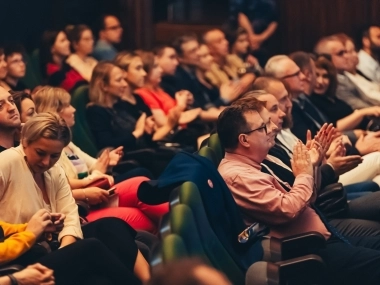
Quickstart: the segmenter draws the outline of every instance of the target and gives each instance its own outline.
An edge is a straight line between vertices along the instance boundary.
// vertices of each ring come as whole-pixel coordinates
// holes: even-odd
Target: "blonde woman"
[[[43,113],[35,116],[25,123],[21,135],[21,142],[18,147],[5,150],[0,155],[1,164],[0,171],[0,220],[15,224],[26,224],[40,209],[42,216],[50,227],[50,230],[42,230],[49,232],[58,232],[58,240],[60,244],[60,249],[70,245],[81,239],[93,237],[97,238],[109,248],[127,268],[133,271],[138,278],[144,281],[149,278],[149,266],[137,248],[134,239],[136,232],[126,223],[120,219],[112,218],[105,218],[89,224],[83,227],[83,234],[79,221],[78,210],[62,167],[57,163],[65,146],[69,144],[71,137],[70,130],[65,121],[55,113]],[[12,233],[8,232],[7,237]],[[39,233],[34,235],[39,237]]]
[[[111,151],[105,150],[97,160],[79,149],[74,143],[70,142],[64,149],[59,162],[63,168],[68,179],[75,199],[87,202],[91,205],[97,208],[92,208],[86,219],[92,221],[104,217],[117,217],[122,219],[131,225],[134,229],[144,230],[153,233],[157,233],[157,228],[160,217],[168,211],[168,205],[164,204],[156,206],[152,206],[141,203],[137,198],[137,188],[143,181],[150,180],[146,177],[141,176],[125,179],[125,175],[115,176],[116,182],[112,176],[105,174],[108,166],[115,166],[123,155],[123,146],[119,147]],[[75,110],[70,103],[71,97],[64,89],[46,86],[37,91],[34,95],[37,113],[52,112],[60,115],[65,121],[70,128],[75,124]],[[109,191],[96,187],[91,187],[91,183],[102,178],[107,178],[110,185],[116,187],[116,196],[110,197]],[[106,206],[112,203],[113,207]]]
[[[150,109],[146,106],[141,98],[136,95],[134,104],[128,101],[122,100],[128,86],[124,78],[124,72],[120,67],[111,62],[100,62],[94,69],[89,92],[91,102],[87,108],[86,113],[88,124],[94,136],[98,148],[113,147],[123,146],[125,154],[123,158],[128,159],[135,159],[144,167],[152,171],[154,175],[159,175],[167,163],[174,154],[173,150],[159,148],[155,140],[160,140],[166,136],[171,130],[169,126],[156,129],[154,121],[148,119],[151,115]]]

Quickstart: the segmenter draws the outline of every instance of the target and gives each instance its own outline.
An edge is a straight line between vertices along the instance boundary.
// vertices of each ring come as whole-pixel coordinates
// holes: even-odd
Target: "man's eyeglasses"
[[[242,132],[242,133],[247,135],[255,131],[257,131],[263,129],[264,129],[266,134],[267,134],[267,127],[268,126],[264,125],[260,127],[246,132]]]
[[[284,79],[294,77],[296,76],[299,77],[301,73],[301,70],[296,71],[298,72],[292,74],[281,77],[280,79]]]

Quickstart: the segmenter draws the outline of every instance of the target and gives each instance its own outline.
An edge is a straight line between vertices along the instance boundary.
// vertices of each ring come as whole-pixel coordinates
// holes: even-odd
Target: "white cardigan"
[[[0,155],[0,220],[14,224],[26,223],[39,209],[44,208],[44,204],[42,192],[36,183],[30,170],[25,160],[25,154],[21,145],[20,146],[3,151]],[[52,212],[65,214],[64,228],[59,235],[59,241],[64,236],[71,235],[77,238],[83,238],[83,236],[79,220],[78,210],[65,174],[61,166],[57,162],[54,166],[44,173],[47,195],[49,199]]]

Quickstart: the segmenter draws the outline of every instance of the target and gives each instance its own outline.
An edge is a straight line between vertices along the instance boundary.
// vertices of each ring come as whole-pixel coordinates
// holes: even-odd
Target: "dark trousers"
[[[376,237],[356,237],[348,239],[352,245],[347,244],[333,238],[328,241],[325,248],[318,251],[317,254],[320,255],[326,264],[327,269],[326,284],[343,285],[355,285],[359,284],[372,285],[376,285],[380,284],[380,238]]]
[[[102,285],[115,284],[142,284],[133,274],[133,268],[128,268],[102,243],[98,240],[93,238],[90,238],[82,240],[46,255],[37,261],[54,271],[55,280],[57,285],[72,285],[76,284],[81,285]]]

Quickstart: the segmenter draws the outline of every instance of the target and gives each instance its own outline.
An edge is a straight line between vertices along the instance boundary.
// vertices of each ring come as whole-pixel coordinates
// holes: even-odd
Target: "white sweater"
[[[14,224],[26,223],[39,209],[44,208],[44,202],[42,193],[35,181],[31,172],[28,167],[24,158],[25,154],[21,145],[20,146],[3,151],[0,155],[0,220]],[[59,241],[63,236],[70,235],[79,238],[83,238],[79,220],[78,209],[63,170],[57,162],[53,167],[44,173],[47,195],[49,199],[52,212],[65,214],[64,228],[59,235]]]

